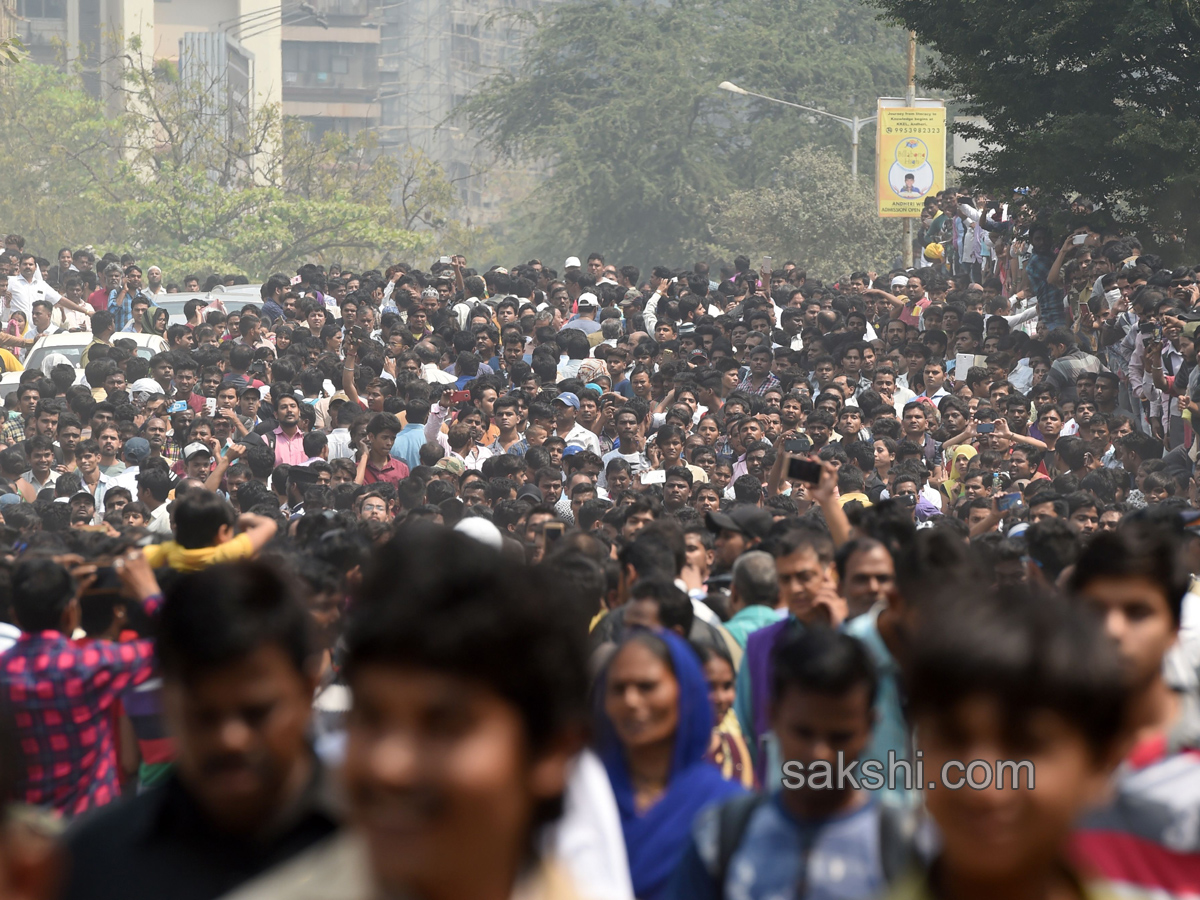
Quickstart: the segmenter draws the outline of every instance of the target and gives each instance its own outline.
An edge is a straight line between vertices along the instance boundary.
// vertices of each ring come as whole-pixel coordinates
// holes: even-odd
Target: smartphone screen
[[[1002,495],[998,499],[997,506],[1000,511],[1008,511],[1020,505],[1022,497],[1019,491]]]
[[[799,457],[791,457],[788,462],[787,475],[788,479],[801,481],[815,485],[819,483],[823,470],[820,463]]]

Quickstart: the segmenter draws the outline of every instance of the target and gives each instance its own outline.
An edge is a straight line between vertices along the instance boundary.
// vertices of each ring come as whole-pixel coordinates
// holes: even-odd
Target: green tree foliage
[[[713,223],[714,242],[711,251],[728,259],[743,251],[769,255],[779,262],[789,259],[804,262],[809,276],[831,281],[858,269],[886,271],[900,246],[901,235],[899,222],[877,217],[874,192],[869,181],[851,177],[849,165],[837,151],[810,147],[799,150],[779,164],[773,184],[738,192],[718,205]]]
[[[893,20],[915,30],[922,45],[937,51],[926,84],[967,100],[965,112],[983,117],[988,125],[961,129],[984,145],[964,175],[993,190],[1031,187],[1044,207],[1058,206],[1062,198],[1079,193],[1100,202],[1123,221],[1147,226],[1171,243],[1186,232],[1194,243],[1200,219],[1200,56],[1195,49],[1200,32],[1197,4],[1188,0],[1157,0],[1133,4],[1108,0],[1068,0],[1053,4],[1024,0],[989,3],[972,0],[874,0]]]
[[[214,86],[183,82],[171,66],[139,67],[137,54],[130,54],[120,104],[125,112],[115,117],[84,91],[75,75],[23,61],[0,80],[0,113],[10,125],[0,133],[0,176],[8,188],[0,197],[0,213],[8,229],[24,233],[30,245],[51,256],[62,245],[125,250],[162,266],[169,279],[193,271],[241,272],[253,278],[313,260],[336,261],[355,267],[375,266],[385,257],[407,256],[431,243],[454,201],[454,192],[439,168],[418,152],[397,156],[382,154],[373,135],[365,132],[351,138],[333,133],[313,142],[299,121],[281,120],[277,109],[267,108],[250,120],[239,119],[234,109],[213,104]]]
[[[563,230],[569,230],[580,253],[598,249],[640,264],[667,261],[683,264],[705,249],[713,202],[735,192],[769,184],[779,161],[800,144],[832,147],[849,156],[849,130],[838,123],[716,90],[727,78],[758,92],[844,114],[871,115],[877,95],[896,95],[905,85],[903,33],[876,21],[874,12],[850,0],[673,0],[661,4],[630,0],[573,0],[549,6],[527,47],[517,73],[494,76],[464,107],[466,118],[502,157],[542,164],[547,176],[515,215],[529,222],[525,251],[544,255],[562,250]],[[860,167],[869,172],[874,130],[867,129]]]

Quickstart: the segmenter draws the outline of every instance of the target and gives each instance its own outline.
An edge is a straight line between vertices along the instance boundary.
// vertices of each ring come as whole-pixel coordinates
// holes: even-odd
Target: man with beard
[[[162,702],[168,728],[176,743],[176,768],[164,785],[113,805],[68,834],[69,874],[63,898],[211,900],[332,834],[337,826],[328,799],[327,776],[305,739],[316,677],[306,611],[278,573],[256,562],[242,562],[211,567],[177,581],[162,608],[156,652],[163,679]]]

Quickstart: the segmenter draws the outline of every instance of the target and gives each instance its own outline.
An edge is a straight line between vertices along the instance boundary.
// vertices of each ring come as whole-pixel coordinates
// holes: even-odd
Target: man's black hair
[[[75,594],[75,583],[67,570],[61,565],[48,559],[24,559],[17,564],[12,577],[12,601],[19,627],[26,633],[61,629],[63,615]]]
[[[1086,592],[1089,585],[1104,579],[1142,579],[1150,582],[1163,592],[1167,600],[1175,626],[1180,625],[1182,602],[1190,583],[1190,574],[1187,569],[1180,536],[1157,523],[1134,520],[1123,522],[1116,531],[1103,532],[1093,536],[1080,556],[1070,580],[1070,590],[1074,593]]]
[[[673,579],[678,573],[676,548],[661,534],[654,532],[644,535],[645,527],[631,542],[620,551],[618,561],[622,567],[631,566],[636,573],[638,579],[659,577]]]
[[[829,534],[807,522],[791,528],[764,541],[760,549],[770,553],[777,560],[791,555],[803,549],[811,550],[822,564],[828,565],[834,563],[834,546]]]
[[[991,595],[972,594],[967,602],[944,601],[936,615],[922,616],[911,646],[913,651],[907,668],[908,700],[912,720],[930,715],[953,721],[964,702],[978,697],[996,701],[1005,727],[1015,743],[1027,744],[1032,711],[1049,710],[1080,731],[1097,757],[1108,752],[1123,731],[1128,691],[1116,650],[1092,612],[1056,597],[1023,590]]]
[[[281,648],[298,671],[306,671],[311,660],[312,646],[310,617],[298,599],[292,585],[273,567],[255,560],[213,566],[182,577],[169,587],[160,618],[156,653],[165,678],[187,682],[243,658],[262,646],[271,645]]]
[[[1025,535],[1028,546],[1028,555],[1037,563],[1043,574],[1051,583],[1055,582],[1064,569],[1076,562],[1080,552],[1079,531],[1067,522],[1065,512],[1061,518],[1046,518],[1030,526]],[[1056,512],[1060,503],[1066,508],[1067,502],[1061,499],[1056,502]],[[1032,504],[1045,501],[1034,499]]]
[[[772,653],[772,701],[777,702],[788,688],[835,697],[843,696],[858,687],[866,687],[869,707],[873,706],[877,688],[877,678],[874,664],[862,642],[841,632],[820,626],[797,630],[778,643]]]
[[[401,531],[376,558],[354,606],[346,636],[346,675],[351,685],[363,668],[421,669],[465,679],[499,695],[520,714],[529,746],[535,753],[545,749],[570,726],[585,719],[587,686],[585,634],[579,629],[579,617],[567,607],[547,573],[506,561],[465,536],[416,525]],[[559,804],[549,804],[538,814],[542,822],[555,816]]]
[[[656,603],[658,610],[658,619],[663,628],[676,630],[686,639],[691,631],[695,615],[689,596],[674,583],[673,578],[661,577],[639,578],[630,591],[630,600],[650,600]]]
[[[925,529],[914,533],[908,546],[892,553],[896,569],[896,587],[907,604],[920,604],[925,600],[931,584],[942,584],[952,586],[964,586],[978,583],[982,575],[975,570],[967,544],[952,533],[938,529]]]
[[[235,524],[234,511],[227,501],[216,494],[201,490],[191,490],[175,503],[173,512],[176,531],[176,540],[184,549],[197,549],[212,546],[215,542],[221,527],[227,525],[231,527]]]
[[[174,477],[167,471],[158,471],[153,469],[143,468],[138,477],[137,482],[139,490],[145,490],[157,500],[165,502],[168,498],[171,489],[174,483]]]

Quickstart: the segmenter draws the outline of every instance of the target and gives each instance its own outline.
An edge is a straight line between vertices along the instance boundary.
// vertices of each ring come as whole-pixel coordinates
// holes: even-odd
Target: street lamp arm
[[[718,85],[718,89],[739,95],[750,96],[798,109],[833,119],[847,126],[851,132],[851,172],[853,177],[857,179],[858,171],[858,160],[859,134],[863,127],[877,120],[877,116],[862,118],[856,116],[849,118],[830,113],[826,111],[787,101],[750,91],[728,81],[724,81]]]
[[[753,97],[799,109],[834,119],[850,127],[854,127],[854,120],[814,108],[761,94],[741,88],[729,82],[721,82],[720,88],[729,92]],[[876,117],[871,117],[856,120],[861,125],[874,121]]]

